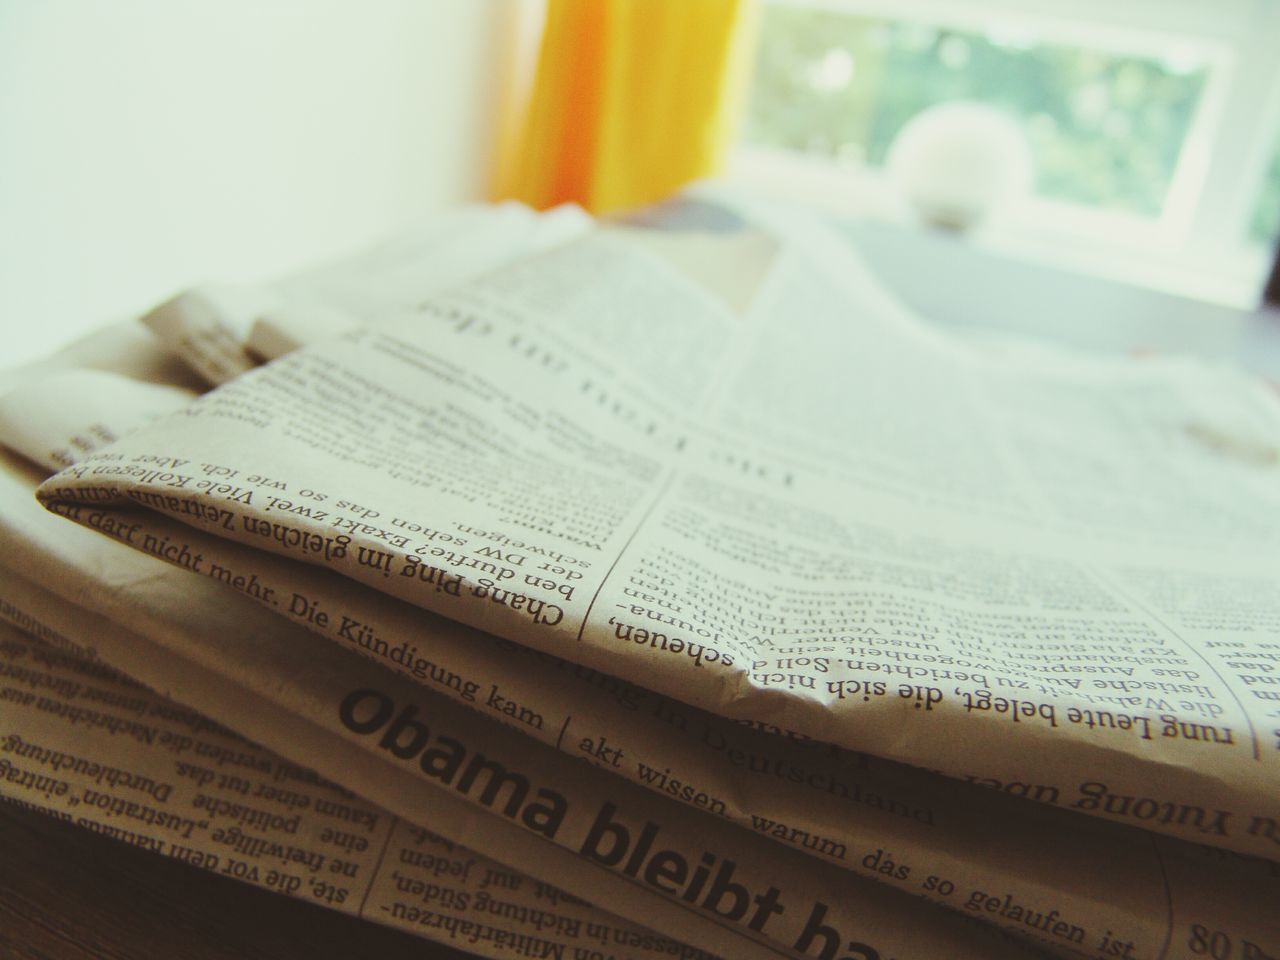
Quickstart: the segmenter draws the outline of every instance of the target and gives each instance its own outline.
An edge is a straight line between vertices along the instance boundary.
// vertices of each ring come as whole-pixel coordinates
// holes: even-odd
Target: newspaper
[[[553,475],[558,483],[568,476],[558,470],[574,465],[572,455],[592,457],[579,482],[567,489],[580,495],[575,505],[579,515],[564,510],[559,537],[539,537],[542,543],[525,541],[513,546],[514,537],[505,540],[476,533],[477,497],[467,498],[455,473],[450,486],[439,487],[424,501],[437,514],[441,504],[459,508],[470,530],[459,530],[460,520],[426,527],[434,536],[427,538],[412,526],[424,527],[421,503],[417,513],[397,502],[394,483],[362,481],[369,492],[376,489],[381,500],[358,508],[352,499],[332,497],[327,506],[295,503],[301,493],[297,477],[308,457],[290,456],[290,471],[273,473],[256,465],[260,449],[232,450],[246,475],[207,473],[202,479],[178,463],[148,467],[89,459],[79,478],[84,490],[107,483],[122,489],[121,476],[148,470],[132,499],[139,504],[178,514],[189,523],[194,509],[183,503],[217,503],[216,512],[199,513],[203,526],[219,525],[219,532],[238,526],[243,537],[252,525],[243,521],[252,518],[272,537],[279,530],[282,541],[293,540],[294,554],[329,550],[333,566],[343,572],[365,566],[364,576],[385,590],[396,578],[414,579],[418,590],[435,592],[435,607],[543,650],[555,650],[578,665],[528,652],[525,647],[489,642],[487,648],[480,635],[431,620],[327,572],[307,568],[293,560],[266,556],[234,544],[203,536],[181,524],[147,513],[63,506],[65,513],[80,513],[82,521],[93,524],[88,514],[115,517],[117,538],[205,574],[465,701],[466,677],[490,689],[481,707],[543,739],[557,741],[571,752],[587,754],[597,765],[639,780],[707,811],[749,825],[756,831],[833,861],[845,861],[843,866],[929,896],[998,924],[1024,927],[1020,933],[1054,944],[1061,952],[1111,952],[1113,955],[1162,956],[1172,938],[1190,943],[1198,930],[1231,930],[1239,943],[1266,944],[1275,940],[1254,893],[1275,888],[1266,885],[1269,867],[1241,867],[1234,859],[1216,860],[1213,855],[1188,853],[1188,847],[1164,843],[1153,860],[1149,838],[1102,824],[1081,824],[1079,816],[1033,808],[973,788],[944,787],[940,796],[916,775],[862,755],[852,755],[809,738],[836,740],[863,731],[832,733],[835,719],[818,722],[815,706],[835,717],[857,711],[858,725],[869,724],[872,733],[862,745],[876,752],[921,762],[921,758],[905,751],[916,744],[903,734],[922,726],[931,736],[945,737],[935,755],[952,754],[965,747],[969,756],[981,755],[984,763],[1010,762],[998,749],[1011,741],[1009,729],[994,725],[983,733],[991,740],[983,751],[968,741],[973,719],[1004,719],[1017,735],[1029,736],[1034,744],[1045,743],[1035,715],[1002,709],[998,690],[989,691],[987,708],[971,704],[963,708],[959,687],[955,693],[930,685],[893,682],[915,678],[905,671],[869,668],[922,662],[912,651],[938,649],[937,634],[912,648],[906,622],[880,624],[874,618],[859,630],[847,623],[839,629],[862,636],[844,640],[852,647],[855,642],[866,647],[861,654],[863,671],[882,675],[869,680],[849,677],[852,666],[834,665],[839,683],[833,683],[832,666],[838,658],[821,656],[831,650],[778,651],[785,629],[761,629],[749,640],[760,649],[792,661],[785,667],[779,662],[775,671],[792,670],[787,681],[772,680],[772,663],[753,656],[749,670],[730,671],[735,655],[744,667],[748,660],[742,654],[743,636],[697,645],[704,652],[696,657],[690,642],[665,634],[660,643],[649,639],[657,631],[638,625],[659,619],[648,615],[664,609],[672,625],[676,616],[690,623],[695,615],[681,608],[678,591],[700,578],[724,585],[726,565],[739,572],[751,561],[764,561],[763,543],[750,541],[750,530],[773,537],[772,550],[793,560],[804,560],[804,550],[814,552],[814,544],[832,548],[832,531],[822,529],[814,512],[815,493],[849,481],[791,453],[773,468],[785,469],[788,482],[771,481],[761,470],[766,459],[751,460],[749,440],[761,438],[738,437],[742,441],[729,452],[724,438],[730,435],[722,422],[706,427],[706,420],[730,418],[723,404],[705,403],[702,425],[671,413],[671,422],[686,429],[674,444],[671,436],[654,435],[672,427],[652,420],[625,446],[626,410],[605,411],[604,424],[623,417],[621,425],[612,423],[612,431],[589,436],[593,415],[571,397],[558,412],[555,392],[545,383],[525,383],[527,376],[500,376],[508,366],[521,373],[520,363],[493,363],[488,370],[486,354],[455,351],[455,361],[469,354],[476,362],[469,368],[448,365],[450,345],[420,316],[416,323],[437,355],[434,367],[424,366],[423,347],[411,341],[414,331],[409,327],[394,337],[385,334],[356,334],[325,356],[324,348],[313,351],[324,359],[317,361],[307,353],[270,368],[267,374],[283,369],[280,382],[265,375],[249,377],[242,397],[252,397],[251,390],[273,398],[270,416],[285,415],[279,423],[280,433],[305,432],[307,423],[289,421],[299,409],[293,401],[313,377],[316,395],[330,400],[317,409],[331,415],[336,384],[343,380],[348,393],[357,384],[364,395],[342,398],[368,417],[367,426],[387,427],[386,418],[376,415],[397,384],[381,375],[376,381],[364,379],[332,361],[335,355],[353,358],[352,372],[360,369],[361,358],[376,358],[384,366],[394,357],[406,358],[419,368],[418,375],[450,376],[451,390],[432,423],[425,416],[419,425],[425,435],[405,438],[422,443],[454,441],[453,458],[473,466],[486,452],[459,447],[456,437],[448,437],[450,418],[457,418],[453,426],[475,421],[476,411],[461,404],[464,399],[483,409],[487,403],[506,416],[492,418],[487,426],[495,436],[519,426],[557,452],[550,463],[534,463],[528,443],[513,437],[510,452],[526,472],[535,465],[541,475],[527,478],[526,489],[535,481]],[[733,354],[720,378],[718,390],[724,396],[731,396],[734,372],[750,371],[762,359],[740,343],[750,333],[764,340],[774,324],[767,308],[770,292],[768,285],[745,317],[729,310],[672,274],[664,266],[613,238],[601,238],[562,254],[566,261],[577,260],[578,277],[599,275],[606,291],[620,281],[635,300],[637,313],[644,304],[650,320],[667,314],[669,341],[687,324],[695,346],[701,344],[705,352],[719,348],[717,341],[725,341]],[[442,315],[453,310],[452,322],[465,333],[475,322],[493,324],[519,316],[519,303],[571,323],[578,312],[600,319],[602,303],[615,302],[607,293],[570,289],[568,265],[556,274],[554,256],[540,260],[537,269],[519,270],[432,307]],[[592,517],[607,490],[626,492],[627,485],[600,464],[633,483],[631,548],[639,543],[640,559],[630,560],[624,554],[613,561],[620,568],[632,567],[612,598],[588,566],[569,562],[591,546],[574,540],[574,523],[600,522]],[[1238,771],[1200,793],[1199,824],[1185,793],[1176,800],[1189,812],[1172,818],[1175,828],[1208,827],[1183,831],[1196,839],[1229,847],[1232,811],[1224,810],[1218,797],[1242,786],[1262,794],[1264,803],[1274,803],[1274,787],[1230,783]],[[618,641],[624,640],[622,624],[610,623],[592,643],[590,624],[582,623],[582,639],[555,647],[553,640],[565,632],[549,621],[574,616],[574,597],[597,594],[596,605],[606,610],[605,598],[614,599],[625,615],[609,614],[616,621],[630,614],[628,646],[618,650]],[[1049,764],[1061,777],[1073,764],[1107,761],[1106,776],[1125,776],[1136,760],[1128,759],[1122,767],[1107,752],[1114,752],[1110,744],[1099,750],[1086,736],[1062,737]],[[1045,801],[1058,800],[1054,781],[993,777],[991,767],[960,768],[985,787]],[[1196,886],[1203,883],[1205,862],[1217,863],[1212,888],[1225,891],[1221,904],[1208,904],[1189,888],[1173,900],[1181,905],[1177,912],[1163,904],[1161,873],[1194,878]],[[554,339],[554,331],[538,328],[544,349],[549,342],[564,349],[568,360],[591,361],[594,380],[588,389],[604,392],[611,366],[609,358],[583,357],[590,331],[583,316],[578,340]],[[907,328],[908,337],[891,325],[873,336],[883,349],[885,342],[901,356],[898,367],[907,368],[929,350],[942,350],[919,330]],[[931,525],[945,511],[945,496],[958,491],[928,491],[914,509],[928,514],[929,550],[956,549],[955,528],[963,531],[963,522],[954,522],[950,540],[939,538]],[[1020,554],[1017,586],[1025,595],[1034,587],[1036,574],[1051,575],[1052,585],[1080,605],[1079,585],[1062,582],[1062,565],[1040,572]],[[881,551],[912,547],[913,575],[923,578],[932,553],[924,553],[924,546],[869,537],[875,530],[858,530],[866,542]],[[613,327],[595,349],[622,343],[627,359],[642,364],[639,342],[626,343],[625,317],[605,316],[601,325]],[[774,570],[769,582],[759,585],[753,600],[773,609],[774,622],[781,626],[786,620],[776,614],[784,608],[767,594],[772,589],[782,594],[796,585]],[[705,562],[710,548],[732,547],[737,557],[721,561],[716,570],[694,567],[690,577],[690,559],[673,548],[689,551],[691,541],[703,551],[692,562]],[[632,686],[635,705],[627,706],[623,685],[609,690],[601,680],[605,669],[642,679],[658,692]],[[732,619],[732,603],[740,612],[747,609],[745,590],[736,596],[726,588],[721,604],[699,603],[703,615]],[[335,483],[352,483],[361,470],[330,460],[331,478],[326,486],[307,487],[313,494],[330,497]],[[891,495],[902,491],[867,486],[859,491],[877,508],[897,522],[902,519],[901,505],[894,515]],[[1011,541],[1011,517],[984,516],[981,531],[992,538],[982,542],[988,552],[1001,533]],[[504,344],[501,333],[489,341],[528,358],[558,377],[553,364],[534,356],[532,339]],[[735,471],[750,463],[755,482],[776,488],[765,494],[726,479],[723,466]],[[680,701],[700,702],[704,708],[751,720],[765,731],[754,732],[719,720]],[[201,425],[206,442],[220,432],[228,410],[240,409],[242,415],[254,409],[247,401],[208,415],[219,419]],[[891,306],[877,303],[862,290],[864,307],[868,307],[869,323],[893,317]],[[218,457],[207,452],[202,463],[213,470],[241,470],[227,465],[225,444],[216,441]],[[904,605],[925,593],[936,600],[938,590],[900,586],[897,602]],[[488,312],[485,319],[469,323],[457,304],[478,301]],[[405,413],[423,414],[419,398],[407,390],[397,397]],[[1161,784],[1169,775],[1167,749],[1143,760],[1160,768]],[[626,665],[633,653],[630,638],[645,634],[634,647],[653,651],[641,664]],[[1114,881],[1104,893],[1097,888],[1097,863],[1107,863],[1108,879]],[[802,274],[830,251],[806,258],[788,268]],[[405,465],[416,467],[424,461],[412,444],[404,447]],[[331,425],[331,444],[343,439],[345,420],[335,416]],[[971,602],[974,583],[953,583],[952,592]],[[372,455],[386,451],[377,429],[368,430]],[[969,579],[990,583],[992,558]],[[728,522],[734,515],[750,516],[752,527],[735,530]],[[515,395],[515,388],[527,388],[527,397],[538,397],[542,410],[531,410],[532,404]],[[1055,917],[1044,928],[1034,930],[1024,916]],[[884,356],[872,357],[878,375],[892,375]],[[462,600],[488,600],[478,611],[464,613]],[[875,464],[874,449],[864,446],[868,462],[888,470],[890,458],[883,456],[883,462]],[[651,302],[657,291],[672,301],[658,311]],[[664,465],[657,449],[664,444],[677,448]],[[1071,709],[1046,696],[1050,714]],[[1073,911],[1032,909],[1065,901]],[[1093,779],[1083,782],[1092,789],[1105,784],[1090,765]],[[198,421],[212,404],[198,403],[192,412]],[[884,656],[883,662],[871,659],[875,654],[906,653],[906,660]],[[1098,370],[1055,371],[1063,376],[1083,373],[1096,378]],[[517,580],[527,593],[503,588],[504,581]],[[1089,925],[1069,924],[1062,916],[1087,917]],[[374,472],[388,473],[385,464],[370,463],[365,469]],[[1115,862],[1134,865],[1133,875],[1115,869]],[[779,742],[768,730],[787,731],[789,738]],[[986,678],[970,699],[980,704]],[[1170,371],[1157,371],[1152,379],[1157,387]],[[985,559],[971,552],[963,558],[970,565]],[[576,679],[571,696],[565,694],[566,677]],[[860,603],[874,594],[864,588],[856,591]],[[219,485],[229,488],[208,499],[206,492]],[[579,297],[568,307],[553,296]],[[790,535],[790,543],[781,536],[783,526],[799,531]],[[808,294],[824,290],[807,278]],[[496,610],[491,599],[499,593],[507,594]],[[469,535],[476,542],[469,552],[461,541]],[[790,696],[779,696],[781,683],[793,688]],[[626,395],[638,405],[644,401],[641,392]],[[1133,370],[1110,371],[1123,381]],[[777,274],[768,280],[775,292],[781,283]],[[1191,383],[1199,372],[1178,371]],[[696,683],[702,677],[720,676],[719,682]],[[484,382],[473,371],[485,368],[488,376]],[[1184,875],[1168,862],[1187,864]],[[200,493],[159,493],[186,488]],[[956,580],[956,558],[951,558],[951,577]],[[646,475],[646,458],[658,466]],[[1184,791],[1196,786],[1196,778],[1188,778]],[[928,623],[910,624],[913,629],[928,630]],[[946,769],[943,763],[928,760],[925,765]],[[1051,729],[1041,703],[1039,717]],[[576,418],[572,425],[563,410],[571,410]],[[885,577],[886,569],[863,571]],[[709,537],[709,522],[721,526]],[[660,564],[678,564],[664,574]],[[645,564],[657,565],[657,572],[645,572]],[[952,357],[958,365],[974,358]],[[556,290],[556,275],[567,289]],[[1056,803],[1082,810],[1083,804]],[[255,462],[254,473],[247,473],[247,463]],[[947,867],[925,874],[931,865]],[[1094,617],[1101,624],[1117,618]],[[890,567],[883,557],[877,560],[882,568]],[[276,552],[289,553],[281,541]],[[345,570],[342,560],[356,560]],[[1248,448],[1252,456],[1264,446]],[[653,488],[647,502],[644,487]],[[858,789],[852,801],[850,783]],[[384,388],[381,393],[372,390],[370,384]],[[489,463],[497,472],[507,467]],[[887,570],[902,578],[903,570]],[[1017,504],[1001,502],[1002,510]],[[1064,934],[1053,934],[1055,923]],[[1084,942],[1087,929],[1092,946]],[[687,564],[681,575],[678,562]],[[500,490],[489,491],[495,500]]]
[[[141,319],[165,345],[208,384],[221,384],[255,367],[258,358],[270,359],[296,348],[304,339],[325,332],[336,333],[419,302],[423,297],[525,255],[585,233],[591,227],[591,217],[571,204],[540,214],[514,201],[493,205],[476,205],[436,214],[361,253],[265,283],[236,285],[211,284],[181,293],[159,305]]]
[[[268,752],[184,706],[164,699],[104,667],[34,640],[0,622],[0,798],[202,869],[456,946],[489,958],[591,956],[712,958],[707,954],[596,910],[577,897],[472,852],[429,829],[410,824],[312,772]],[[204,676],[200,684],[244,708],[244,695]],[[47,634],[50,629],[15,608],[7,596],[5,613]],[[164,654],[141,643],[149,656]],[[78,645],[59,634],[54,640]]]
[[[739,836],[734,828],[709,828],[677,807],[573,760],[540,758],[537,746],[496,727],[464,708],[433,703],[431,695],[354,655],[327,645],[317,658],[313,637],[215,584],[75,528],[39,510],[30,494],[37,472],[6,456],[0,486],[5,543],[0,613],[72,653],[119,666],[132,676],[349,785],[412,823],[429,822],[436,833],[507,863],[519,863],[571,896],[606,900],[667,931],[665,937],[613,924],[609,955],[696,955],[697,945],[734,957],[796,955],[842,947],[864,956],[936,956],[941,952],[978,957],[1031,955],[973,922],[918,907],[912,900],[834,868],[816,870],[797,853],[777,859],[768,840]],[[469,782],[464,768],[455,791],[393,757],[342,721],[342,703],[374,688],[405,702],[414,701],[431,720],[442,742],[465,743],[473,756],[497,764],[491,779]],[[546,845],[545,833],[516,827],[505,790],[515,780],[559,785],[546,796],[565,796],[577,818],[558,828],[562,847]],[[606,870],[586,849],[608,860],[607,844],[635,817],[635,844],[653,848],[645,869]],[[679,849],[699,858],[688,887],[704,887],[692,901],[658,898],[641,877],[665,881]],[[56,703],[43,688],[32,690],[38,713],[76,717],[68,744],[104,712],[98,704]],[[5,731],[43,745],[50,732],[4,707]],[[738,918],[749,935],[772,920],[771,935],[795,942],[762,948],[727,931]],[[556,944],[573,940],[524,923],[513,932]],[[194,850],[211,840],[196,826],[183,844]],[[521,808],[516,822],[537,821],[536,802]],[[45,688],[52,682],[26,672],[21,677]],[[263,845],[291,842],[267,831]],[[455,942],[477,951],[491,948],[455,938]],[[744,905],[748,882],[761,891]],[[140,752],[142,745],[117,739],[111,742]],[[137,757],[114,765],[120,769],[141,763]],[[439,928],[419,931],[440,938]],[[673,935],[696,945],[684,948]],[[161,751],[158,763],[174,760]]]
[[[1031,956],[982,926],[927,907],[834,867],[816,868],[798,853],[775,857],[769,841],[683,815],[682,808],[512,733],[334,646],[317,659],[310,635],[210,583],[72,528],[59,541],[29,535],[6,501],[7,538],[20,549],[6,557],[0,615],[73,653],[120,666],[133,676],[346,784],[407,820],[482,854],[537,871],[525,902],[481,897],[487,870],[471,898],[456,876],[449,883],[456,896],[393,876],[398,899],[386,908],[412,930],[490,955],[557,955],[567,947],[618,956],[702,956],[699,946],[733,957],[795,956],[839,946],[862,956]],[[152,847],[175,838],[142,833],[133,820],[155,821],[193,803],[195,812],[237,801],[214,796],[209,781],[190,786],[154,715],[121,705],[121,697],[83,679],[64,655],[26,655],[14,647],[14,666],[2,666],[3,733],[37,749],[106,760],[88,733],[103,730],[118,761],[108,766],[184,787],[159,814],[132,807],[113,813]],[[270,765],[242,759],[248,746],[237,747],[236,769],[223,771],[218,746],[196,744],[188,762],[237,775],[242,805],[226,814],[242,831],[228,842],[235,825],[192,814],[182,822],[182,849],[161,848],[184,859],[229,855],[219,844],[230,842],[246,863],[244,879],[256,878],[281,891],[315,896],[314,888],[292,887],[272,861],[281,848],[338,857],[318,840],[304,848],[292,819],[307,801],[269,781]],[[61,790],[42,770],[13,762],[0,789],[31,804],[78,797],[71,786]],[[581,902],[568,920],[537,898],[544,886],[549,898],[601,899],[670,933],[661,936],[591,913]],[[366,898],[384,882],[377,871],[356,870],[333,896],[337,908],[361,903],[361,915],[386,922]],[[459,768],[450,774],[409,764],[429,730]],[[694,898],[658,898],[649,881],[667,883],[678,857],[698,862],[685,888]],[[365,707],[390,701],[406,705],[383,731],[370,729]],[[627,833],[636,865],[605,870]],[[167,640],[168,647],[123,627],[104,612]],[[214,666],[188,660],[174,650],[185,646]],[[486,934],[495,921],[476,911],[500,913],[507,925]],[[762,946],[733,933],[739,919],[742,933],[769,938]],[[321,817],[312,827],[322,838],[327,821]],[[282,804],[280,823],[264,817]],[[345,810],[341,817],[355,825],[360,815]],[[55,520],[37,513],[26,519],[38,523]],[[428,897],[450,897],[451,908]]]
[[[89,610],[77,609],[76,577],[143,569],[167,577],[170,568],[117,547],[46,522],[30,494],[43,473],[0,451],[0,527],[7,550],[0,567],[0,619],[42,639],[37,641],[0,622],[0,797],[196,866],[395,926],[490,957],[594,955],[711,957],[699,950],[604,914],[566,891],[469,851],[431,830],[409,825],[310,771],[276,757],[184,706],[162,699],[107,666],[107,662],[215,708],[238,723],[271,723],[297,737],[297,717]],[[174,398],[189,399],[185,375],[142,329],[126,323],[96,334],[29,369],[4,371],[9,389],[0,400],[0,434],[8,446],[49,470],[173,408]],[[369,771],[358,754],[340,767],[396,786],[396,771]],[[306,749],[340,757],[353,751],[345,744],[303,740]],[[434,824],[470,830],[471,811],[450,819],[433,806]],[[234,612],[218,621],[202,609],[200,619],[220,630],[238,630]],[[61,585],[70,596],[54,595],[27,577]],[[756,956],[751,945],[733,944],[735,952]],[[134,612],[152,605],[144,592]],[[546,870],[546,856],[528,858]]]
[[[280,770],[246,755],[253,749],[241,743],[234,752],[203,725],[183,719],[198,736],[185,762],[174,757],[186,750],[178,733],[166,736],[163,710],[140,713],[136,696],[126,700],[78,674],[61,656],[37,653],[24,666],[21,650],[10,650],[19,662],[5,667],[6,700],[5,721],[18,727],[24,748],[9,734],[6,742],[17,756],[6,769],[3,790],[29,802],[65,797],[78,815],[89,801],[115,819],[115,828],[134,828],[130,834],[114,834],[110,821],[100,830],[203,866],[198,853],[220,855],[239,854],[250,867],[229,869],[285,892],[311,896],[339,907],[361,904],[362,916],[385,922],[363,899],[386,878],[352,865],[355,861],[366,868],[375,855],[385,864],[386,854],[360,849],[357,826],[365,831],[365,839],[387,841],[386,834],[377,832],[376,811],[350,800],[336,813],[330,804],[315,803],[318,813],[344,821],[345,834],[330,834],[333,845],[352,845],[347,854],[324,847],[327,821],[321,815],[312,825],[315,836],[306,848],[296,816],[310,804],[298,795],[305,787],[282,781],[307,774]],[[181,678],[187,691],[250,724],[249,728],[284,743],[296,755],[315,756],[326,773],[337,771],[370,787],[370,792],[406,811],[411,822],[443,823],[446,837],[463,837],[470,848],[496,849],[503,860],[522,859],[537,866],[540,876],[555,876],[571,890],[606,898],[665,930],[676,930],[707,943],[718,943],[726,956],[804,956],[804,951],[765,949],[684,915],[686,910],[655,902],[637,879],[600,877],[580,852],[565,855],[503,825],[502,818],[483,814],[421,785],[421,779],[334,737],[316,736],[304,719],[264,703],[215,677],[201,677],[199,670],[164,663],[163,651],[126,636],[132,650],[125,658],[148,658],[145,670],[170,680]],[[562,889],[530,880],[524,907],[479,896],[493,882],[486,871],[475,876],[479,888],[468,888],[457,875],[449,879],[454,895],[396,879],[401,907],[392,917],[421,925],[420,933],[495,956],[514,951],[512,941],[523,936],[519,955],[559,955],[567,943],[575,952],[609,944],[611,956],[707,956],[702,951],[599,914]],[[936,956],[941,950],[963,957],[1031,957],[978,925],[912,903],[908,899],[859,880],[817,871],[807,885],[821,890],[806,916],[797,918],[798,943],[814,942],[825,951],[837,940],[845,949],[858,950],[837,935],[840,927],[855,929],[898,956]],[[594,803],[599,808],[591,830],[573,840],[605,854],[631,816],[640,816],[645,830],[635,841],[647,845],[659,836],[664,847],[654,856],[672,858],[674,849],[718,849],[726,854],[718,869],[692,880],[703,887],[704,900],[725,914],[724,927],[743,906],[748,884],[762,879],[735,857],[742,847],[719,845],[715,830],[692,833],[665,820],[662,803],[640,804],[614,785]],[[17,760],[34,758],[46,763],[50,751],[96,760],[127,775],[147,776],[174,787],[173,794],[164,789],[164,808],[131,806],[127,790],[114,791],[110,800],[96,792],[91,798],[62,787],[43,770]],[[485,764],[497,768],[493,781],[480,780],[473,790],[483,806],[510,811],[507,785],[520,778],[518,753],[499,749],[469,726],[450,726],[447,710],[428,713],[433,728],[461,732]],[[322,863],[317,851],[328,856],[325,867],[341,875],[330,880],[340,888],[308,889],[269,875],[275,858],[302,859],[313,865]],[[750,918],[774,919],[796,903],[789,895],[807,893],[802,883],[799,890],[765,886],[747,905]],[[59,608],[49,608],[45,620],[20,613],[19,617],[43,634],[64,637],[49,624],[59,625]],[[99,753],[86,729],[106,731],[116,748]],[[503,918],[506,942],[495,932],[484,933],[487,911]],[[29,586],[11,581],[9,587],[23,603],[40,602]],[[567,920],[529,911],[557,906],[552,912],[565,915],[564,903],[577,904]],[[574,801],[584,800],[583,785],[570,779],[564,792]],[[144,826],[156,826],[167,830],[143,845]],[[552,769],[536,768],[545,782],[573,768]],[[457,787],[463,796],[471,789],[466,781],[473,764],[463,771]],[[156,844],[176,840],[171,831],[180,831],[183,850]],[[495,882],[496,888],[520,888],[522,880]],[[96,640],[118,631],[101,624]],[[19,707],[29,707],[45,717],[25,716]],[[476,942],[476,934],[494,941],[491,947]],[[880,955],[868,944],[859,956]],[[765,878],[785,887],[777,872]],[[538,800],[551,796],[548,790],[538,789]],[[417,909],[406,892],[421,897]],[[459,895],[469,889],[478,895],[472,898]],[[119,763],[108,762],[114,751]],[[87,775],[99,777],[100,767]],[[55,803],[54,812],[67,812]]]

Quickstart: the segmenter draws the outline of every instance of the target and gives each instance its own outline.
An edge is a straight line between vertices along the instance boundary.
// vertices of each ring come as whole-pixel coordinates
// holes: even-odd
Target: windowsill
[[[1017,217],[1011,212],[995,217],[961,236],[966,243],[999,256],[1240,310],[1255,310],[1272,259],[1266,250],[1242,245],[1226,252],[1189,242],[1178,250],[1161,224],[1132,216],[1104,214],[1060,203],[1032,200]],[[884,172],[755,147],[740,147],[733,153],[725,182],[734,187],[806,206],[838,219],[908,228],[921,224]]]

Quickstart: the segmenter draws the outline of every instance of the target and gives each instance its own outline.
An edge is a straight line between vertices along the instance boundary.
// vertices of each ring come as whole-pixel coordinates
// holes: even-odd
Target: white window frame
[[[1280,134],[1280,0],[764,0],[771,5],[786,5],[984,32],[994,27],[1020,29],[1066,44],[1131,54],[1164,56],[1171,49],[1190,48],[1210,69],[1172,179],[1162,215],[1148,218],[1037,197],[974,233],[972,239],[1000,252],[1245,308],[1256,307],[1274,253],[1249,242],[1248,226]],[[732,152],[728,180],[841,214],[908,222],[913,219],[879,169],[742,143]]]

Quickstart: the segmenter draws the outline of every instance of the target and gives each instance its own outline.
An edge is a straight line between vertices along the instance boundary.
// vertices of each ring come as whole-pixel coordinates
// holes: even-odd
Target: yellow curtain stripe
[[[523,131],[516,143],[516,154],[505,163],[511,181],[499,192],[541,209],[572,200],[599,214],[658,201],[687,182],[715,171],[721,162],[742,93],[750,31],[749,0],[550,0],[535,80]]]

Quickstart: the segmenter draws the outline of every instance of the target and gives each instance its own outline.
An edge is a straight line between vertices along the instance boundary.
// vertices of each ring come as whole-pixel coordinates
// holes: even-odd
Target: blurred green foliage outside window
[[[1209,71],[1208,63],[1190,47],[1158,56],[1126,54],[1061,43],[1026,32],[989,29],[984,32],[877,18],[797,5],[773,4],[764,7],[760,46],[745,126],[745,142],[880,167],[896,134],[914,115],[932,104],[955,99],[978,100],[1007,111],[1021,125],[1035,160],[1035,192],[1041,197],[1153,218],[1161,214]],[[1270,181],[1276,201],[1280,204],[1280,162]]]

